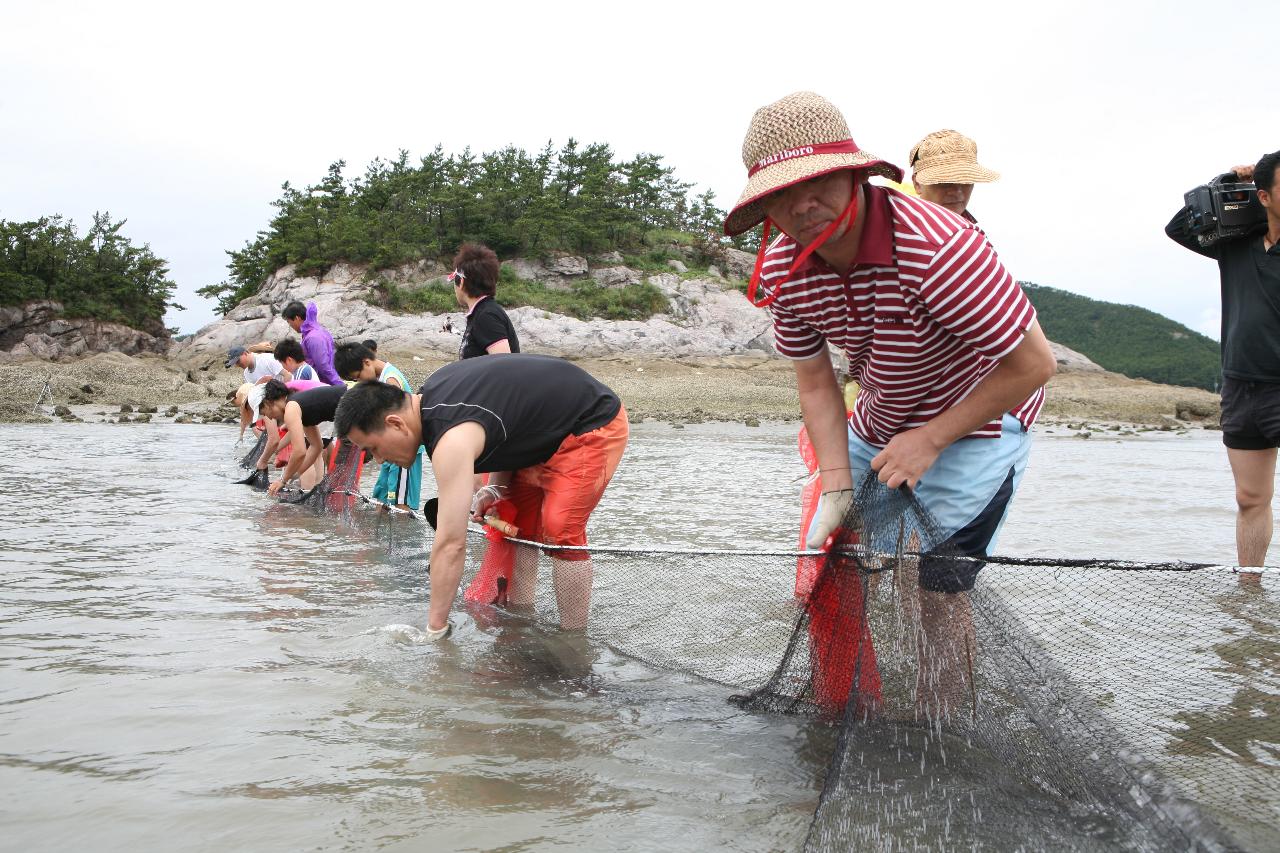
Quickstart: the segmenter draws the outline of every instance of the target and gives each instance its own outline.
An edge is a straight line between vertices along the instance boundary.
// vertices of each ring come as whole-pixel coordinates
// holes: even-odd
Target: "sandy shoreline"
[[[56,406],[68,407],[72,417],[89,420],[120,419],[122,406],[157,410],[147,413],[160,420],[185,415],[195,421],[220,420],[233,414],[224,399],[240,382],[240,371],[222,368],[222,358],[183,359],[103,353],[70,362],[22,361],[0,362],[0,380],[9,391],[0,404],[0,422],[38,421],[54,417]],[[578,360],[578,364],[615,390],[623,400],[633,420],[653,419],[677,423],[785,421],[799,420],[799,406],[790,362],[758,356],[676,360],[612,358]],[[1161,385],[1105,372],[1068,370],[1055,377],[1049,387],[1042,421],[1080,425],[1076,428],[1117,424],[1171,430],[1188,426],[1217,427],[1218,395],[1199,389]],[[385,354],[416,383],[453,358],[436,353],[393,352]]]

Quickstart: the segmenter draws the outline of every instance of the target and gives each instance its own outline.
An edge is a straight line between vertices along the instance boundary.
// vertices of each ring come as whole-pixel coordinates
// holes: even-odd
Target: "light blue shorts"
[[[1005,413],[1002,422],[1002,433],[999,439],[960,439],[945,449],[921,478],[914,491],[915,496],[934,517],[945,536],[950,537],[975,520],[989,504],[1012,471],[1012,487],[1015,492],[1025,472],[1032,443],[1031,435],[1014,416]],[[858,437],[849,429],[849,459],[855,485],[870,469],[870,462],[881,450]],[[1008,511],[1010,501],[1005,504],[998,524],[987,545],[987,554],[994,548]]]

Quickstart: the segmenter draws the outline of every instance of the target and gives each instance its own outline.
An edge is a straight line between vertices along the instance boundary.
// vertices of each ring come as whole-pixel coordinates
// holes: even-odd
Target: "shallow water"
[[[413,541],[417,532],[408,519],[348,528],[227,483],[233,431],[222,427],[105,424],[2,428],[17,452],[0,459],[0,492],[10,509],[0,528],[0,804],[0,847],[122,849],[765,850],[798,848],[815,806],[835,732],[813,721],[739,712],[720,685],[652,669],[593,641],[568,638],[513,619],[478,622],[459,612],[454,642],[420,646],[392,625],[424,623],[426,582],[421,559],[384,548],[386,534]],[[1232,562],[1232,483],[1217,435],[1116,440],[1042,439],[998,550],[1009,553]],[[640,425],[592,526],[596,544],[792,548],[801,471],[793,426]],[[996,759],[973,754],[967,775],[979,779]],[[785,599],[793,579],[782,576],[778,594]]]

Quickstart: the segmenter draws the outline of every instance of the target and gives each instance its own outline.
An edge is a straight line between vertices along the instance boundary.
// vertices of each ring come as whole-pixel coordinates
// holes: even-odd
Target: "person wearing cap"
[[[262,411],[265,383],[254,384],[246,382],[236,393],[236,404],[240,413],[242,432],[246,423],[255,423],[255,430],[259,424],[267,436],[267,440],[255,464],[255,470],[266,474],[274,457],[277,467],[286,466],[292,454],[292,446],[288,445],[281,449],[281,444],[287,436],[287,430],[279,421]],[[315,380],[295,380],[284,383],[290,394],[329,386]],[[303,487],[309,488],[311,471],[306,471],[302,477]]]
[[[285,485],[306,472],[311,472],[317,479],[324,474],[322,454],[324,447],[318,425],[332,420],[339,401],[347,389],[345,384],[334,386],[321,383],[298,383],[299,387],[304,384],[309,387],[298,391],[277,380],[272,380],[251,390],[246,403],[254,417],[260,415],[281,425],[287,436],[291,449],[291,455],[280,480],[271,484],[267,492],[274,496]],[[257,466],[264,469],[273,448],[269,444]],[[302,488],[310,488],[312,484],[303,481]]]
[[[314,301],[308,302],[305,306],[299,301],[291,301],[280,314],[293,331],[301,335],[301,345],[305,355],[306,362],[311,365],[322,382],[334,386],[345,385],[334,368],[333,359],[335,346],[332,334],[318,321],[318,309]]]
[[[562,629],[575,630],[586,627],[592,589],[593,569],[587,545],[586,525],[620,462],[630,431],[620,397],[581,368],[565,360],[541,355],[511,354],[499,357],[463,359],[435,371],[415,395],[381,382],[360,382],[345,395],[335,415],[335,432],[378,458],[402,466],[410,465],[424,445],[439,489],[436,529],[430,556],[430,592],[427,633],[433,640],[446,636],[466,557],[467,519],[487,520],[502,500],[514,505],[513,525],[522,536],[569,550],[551,550],[552,577]],[[537,577],[536,550],[527,549],[532,559],[516,559],[506,598],[515,607],[532,607]],[[475,473],[491,473],[489,483],[477,493],[472,487]]]
[[[235,346],[228,350],[224,367],[240,366],[243,370],[244,382],[251,383],[261,383],[273,378],[288,381],[294,378],[270,353],[256,353],[242,346]]]
[[[908,487],[938,521],[946,540],[925,545],[943,552],[987,556],[1024,472],[1030,449],[1029,430],[1042,406],[1044,386],[1056,366],[1033,307],[975,224],[934,204],[866,181],[873,174],[901,182],[902,170],[858,148],[839,109],[817,94],[800,91],[755,111],[742,148],[748,184],[726,219],[725,234],[737,235],[764,222],[764,235],[747,296],[772,315],[776,350],[794,363],[804,423],[817,457],[823,494],[808,533],[808,547],[821,549],[852,507],[856,482],[873,474],[889,488]],[[974,639],[967,595],[982,563],[927,557],[921,561],[919,591],[922,628],[929,650],[921,656],[921,685],[926,670],[947,672],[926,702],[941,710],[956,707],[965,689],[955,655]],[[844,352],[858,389],[849,419],[827,350],[828,342]]]
[[[977,145],[973,140],[954,130],[940,130],[929,134],[910,150],[909,164],[913,171],[912,183],[919,196],[975,223],[976,219],[968,210],[974,184],[993,182],[999,179],[999,174],[980,165],[977,160]]]
[[[490,354],[518,353],[520,349],[518,338],[510,318],[495,297],[500,268],[498,258],[492,250],[481,244],[468,243],[461,246],[454,259],[454,270],[448,277],[455,289],[455,297],[460,307],[466,311],[466,323],[459,349],[459,358],[464,359]]]

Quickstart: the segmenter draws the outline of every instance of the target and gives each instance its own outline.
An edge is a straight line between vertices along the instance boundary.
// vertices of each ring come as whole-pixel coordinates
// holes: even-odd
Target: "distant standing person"
[[[910,154],[910,165],[913,171],[912,180],[915,189],[920,197],[946,208],[972,222],[977,221],[968,208],[975,183],[985,183],[999,180],[999,173],[985,168],[977,162],[977,142],[953,130],[940,130],[929,134],[912,148]]]
[[[461,360],[491,354],[520,352],[519,341],[506,311],[494,300],[500,267],[496,254],[486,246],[471,243],[462,245],[454,260],[454,269],[447,279],[453,283],[458,304],[466,310],[466,324],[459,352]]]
[[[264,383],[274,377],[284,382],[291,381],[293,377],[276,358],[269,354],[252,352],[241,345],[228,349],[225,367],[240,366],[243,370],[244,383]]]
[[[344,343],[338,347],[335,354],[335,367],[344,380],[355,382],[364,381],[376,381],[388,384],[407,393],[413,392],[405,375],[398,368],[386,361],[377,358],[376,353],[367,348],[368,341],[362,344]],[[384,506],[393,505],[402,510],[414,510],[419,506],[422,469],[421,452],[410,466],[402,467],[390,462],[383,462],[373,492],[375,499]]]
[[[301,345],[296,339],[286,338],[276,345],[274,352],[274,356],[288,372],[292,374],[294,380],[309,381],[320,381],[314,369],[307,362]]]
[[[1280,155],[1280,150],[1263,156],[1254,166],[1237,166],[1223,178],[1256,184],[1258,201],[1266,212],[1266,224],[1248,235],[1202,247],[1187,227],[1185,206],[1166,227],[1166,234],[1181,246],[1217,261],[1220,269],[1221,307],[1222,398],[1221,427],[1237,495],[1236,538],[1239,566],[1262,567],[1273,535],[1272,503],[1278,447],[1280,443],[1280,299],[1280,181],[1277,177]],[[1259,582],[1259,574],[1241,575],[1241,582]]]
[[[318,309],[314,301],[307,303],[305,307],[300,301],[293,301],[286,306],[282,313],[283,318],[293,330],[301,335],[301,345],[307,361],[314,369],[320,380],[330,385],[344,385],[333,366],[334,341],[330,332],[318,322]]]

